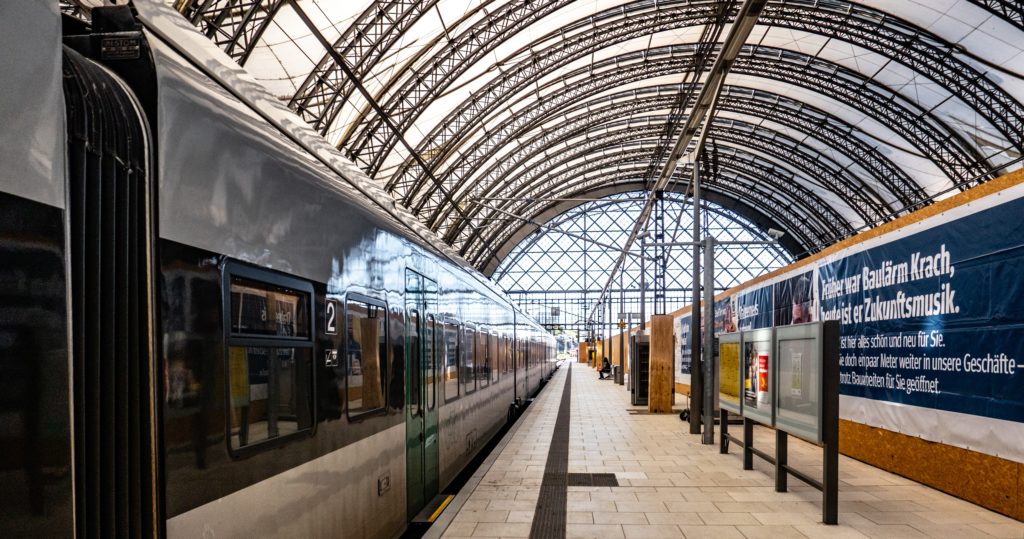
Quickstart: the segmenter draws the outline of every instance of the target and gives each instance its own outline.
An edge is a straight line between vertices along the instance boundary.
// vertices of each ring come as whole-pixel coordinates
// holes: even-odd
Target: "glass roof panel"
[[[645,33],[636,26],[653,12],[672,10],[669,16],[701,9],[705,3],[668,0],[439,0],[435,3],[375,3],[368,1],[301,0],[299,4],[328,41],[338,40],[373,5],[393,19],[385,49],[363,47],[350,58],[370,55],[360,80],[392,118],[403,123],[403,135],[457,195],[473,194],[500,178],[507,184],[490,191],[501,194],[527,180],[546,188],[595,162],[605,168],[586,168],[595,188],[619,176],[609,172],[620,165],[612,156],[630,154],[629,175],[659,146],[673,143],[661,134],[673,111],[681,119],[690,111],[674,111],[671,99],[640,108],[658,94],[643,93],[658,85],[676,85],[694,76],[683,71],[706,27],[700,24]],[[776,137],[782,146],[742,144],[735,138],[722,146],[746,146],[763,161],[796,174],[793,180],[832,206],[856,229],[864,221],[834,180],[872,190],[875,203],[886,207],[915,203],[921,192],[932,195],[948,191],[957,177],[993,166],[1020,167],[1024,118],[1024,28],[985,9],[978,0],[864,0],[857,3],[770,0],[772,19],[792,27],[770,26],[763,20],[745,41],[759,52],[736,63],[756,62],[757,72],[736,70],[725,79],[733,108],[720,109],[718,129],[732,129],[727,120],[742,120],[746,130],[758,125],[760,137]],[[290,101],[326,53],[288,5],[277,11],[245,65],[279,100]],[[369,102],[356,92],[332,105],[319,128],[331,142],[351,144],[372,118]],[[451,40],[484,21],[492,29],[508,22],[494,19],[506,10],[547,13],[530,24],[515,24],[503,39],[480,40],[457,51],[464,65],[439,64],[439,59],[454,50]],[[451,113],[467,106],[478,91],[537,61],[544,71],[488,101],[487,113],[459,116],[457,127],[445,125]],[[409,153],[384,127],[375,134],[389,139],[384,154],[361,149],[360,162],[383,184],[411,160]],[[907,41],[840,36],[818,29],[794,30],[810,20],[835,20],[848,14],[865,26],[851,25],[850,33],[877,23],[908,37]],[[596,48],[576,47],[556,64],[544,60],[576,38],[589,38],[618,24],[630,30]],[[460,74],[444,78],[433,94],[426,90],[397,101],[397,91],[435,70]],[[958,64],[948,71],[931,69],[918,53],[926,48]],[[795,159],[818,159],[830,170],[829,181],[804,171]],[[431,184],[410,203],[436,205],[442,197]],[[829,116],[836,118],[826,132],[813,127]],[[919,66],[909,65],[888,55],[916,58]],[[884,48],[924,46],[909,54]],[[882,170],[899,170],[900,179],[877,175]],[[891,190],[895,181],[907,181],[900,193]],[[860,99],[849,92],[876,96],[874,101]],[[515,116],[516,131],[502,129]],[[802,87],[792,79],[807,71]],[[421,174],[415,164],[405,179]],[[782,151],[797,143],[800,153]],[[978,95],[993,96],[990,103],[978,99]],[[954,140],[944,151],[939,141]],[[853,157],[866,150],[874,157]],[[445,136],[426,139],[440,130]]]

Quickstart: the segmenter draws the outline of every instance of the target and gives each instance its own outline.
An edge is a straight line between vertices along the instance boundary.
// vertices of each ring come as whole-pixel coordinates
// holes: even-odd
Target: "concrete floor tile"
[[[919,512],[913,513],[929,522],[939,524],[975,524],[991,522],[975,510],[969,510],[967,511],[933,511]]]
[[[654,524],[638,525],[627,524],[622,526],[626,538],[631,539],[648,539],[671,538],[683,538],[684,536],[678,526],[668,524],[652,525]]]
[[[810,525],[819,523],[821,518],[808,513],[793,512],[789,513],[785,512],[758,512],[751,515],[764,525]],[[844,521],[841,517],[840,521]]]
[[[924,525],[936,522],[926,519],[919,514],[915,513],[893,512],[873,512],[871,513],[858,513],[866,518],[876,524],[895,524]],[[955,522],[947,522],[953,524],[963,524],[971,522]]]
[[[734,512],[757,513],[767,512],[771,510],[762,502],[740,502],[728,501],[720,502],[713,502],[714,504],[720,512]]]
[[[758,525],[762,524],[750,514],[746,513],[728,513],[712,512],[714,513],[700,512],[699,515],[706,525],[730,525],[734,526],[739,525]]]
[[[567,523],[572,524],[590,524],[594,523],[593,512],[573,511],[567,511]]]
[[[618,489],[615,489],[610,492],[594,492],[589,494],[590,500],[595,501],[632,502],[636,502],[640,501],[638,496],[647,496],[652,493],[643,493],[639,494],[632,492],[623,492]]]
[[[477,523],[473,522],[453,522],[446,530],[442,537],[445,538],[453,538],[472,537],[472,535]]]
[[[456,522],[505,522],[509,515],[509,511],[494,511],[490,510],[480,511],[471,511],[461,510],[453,521]]]
[[[700,517],[698,513],[683,513],[679,512],[675,513],[645,513],[646,517],[649,523],[654,524],[694,525],[703,525],[703,521]]]
[[[666,512],[668,511],[665,505],[661,501],[656,501],[633,502],[615,502],[617,512],[637,512],[641,513],[646,512]]]
[[[489,511],[532,510],[536,508],[536,501],[510,500],[494,500],[489,503],[488,508]]]
[[[929,535],[911,526],[902,524],[882,525],[874,525],[857,524],[850,526],[869,537],[882,537],[896,539],[913,539],[930,537]],[[974,534],[966,536],[971,538]]]
[[[531,510],[532,511],[509,511],[508,518],[507,516],[506,522],[513,523],[532,523],[534,518],[535,511]]]
[[[615,512],[616,510],[615,502],[609,501],[567,501],[567,511],[574,511],[601,512]]]
[[[668,511],[673,512],[719,512],[717,505],[713,502],[668,501],[663,502]]]
[[[609,512],[605,513],[593,513],[594,524],[648,524],[649,522],[644,513],[636,512]]]
[[[582,524],[568,523],[566,531],[566,539],[624,539],[624,533],[621,525],[607,524]]]
[[[736,526],[739,531],[748,539],[806,539],[805,535],[792,526],[782,525],[771,525],[767,526]]]
[[[695,526],[681,525],[680,528],[686,539],[745,539],[743,535],[738,529],[733,526],[709,526],[705,525],[699,526]]]
[[[531,526],[529,523],[498,523],[482,522],[477,524],[473,532],[473,537],[529,537]]]
[[[798,525],[794,527],[810,539],[867,539],[869,536],[852,527],[842,525],[834,526],[828,526],[820,523],[812,525]]]
[[[982,523],[978,524],[972,524],[971,526],[994,537],[1009,539],[1024,539],[1024,525],[1017,523]]]

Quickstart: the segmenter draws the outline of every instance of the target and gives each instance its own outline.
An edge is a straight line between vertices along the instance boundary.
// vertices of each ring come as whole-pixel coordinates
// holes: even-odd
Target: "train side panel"
[[[68,286],[66,262],[64,106],[61,73],[61,23],[57,3],[32,0],[12,0],[0,6],[0,95],[0,119],[4,126],[0,136],[0,283],[0,456],[0,536],[71,536],[74,532],[72,476]]]

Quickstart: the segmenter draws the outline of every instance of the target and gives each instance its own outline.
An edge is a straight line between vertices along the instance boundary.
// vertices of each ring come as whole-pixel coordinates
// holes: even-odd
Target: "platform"
[[[755,458],[755,470],[743,472],[740,454],[719,455],[718,446],[702,446],[698,436],[692,436],[677,415],[652,415],[630,405],[624,386],[598,379],[596,371],[583,365],[560,369],[471,480],[431,528],[426,537],[559,537],[582,538],[752,538],[971,537],[1024,538],[1022,523],[906,479],[846,457],[840,456],[839,526],[821,525],[821,493],[791,479],[789,493],[775,493],[770,465]],[[820,452],[810,444],[790,439],[790,462],[820,477]],[[566,471],[576,483],[589,478],[573,474],[613,474],[619,486],[567,486]],[[756,444],[765,449],[773,447],[774,438],[766,428],[756,430]],[[569,413],[559,412],[568,403]]]

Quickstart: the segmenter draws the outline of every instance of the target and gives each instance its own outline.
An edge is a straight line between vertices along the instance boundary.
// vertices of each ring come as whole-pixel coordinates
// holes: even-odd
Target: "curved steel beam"
[[[686,21],[648,16],[597,29],[579,39],[586,47],[570,41],[561,42],[536,55],[474,93],[472,97],[451,113],[418,145],[421,153],[430,152],[433,170],[449,160],[469,131],[481,125],[482,121],[524,88],[535,84],[539,79],[579,57],[629,37],[662,29],[666,21],[681,25]],[[775,48],[747,46],[744,50],[749,57],[755,53],[792,64],[804,74],[803,87],[816,92],[816,84],[823,80],[830,82],[828,96],[835,99],[838,88],[855,95],[867,86],[877,95],[871,102],[871,110],[891,102],[905,113],[909,111],[911,124],[920,123],[919,117],[928,118],[928,132],[915,133],[906,129],[899,134],[930,138],[933,146],[923,153],[931,157],[955,183],[983,175],[987,170],[984,159],[973,147],[937,118],[883,86],[849,69],[803,54]],[[399,184],[411,182],[407,177],[424,175],[405,162],[388,183],[388,189],[395,189]],[[404,195],[407,201],[416,196],[414,187],[411,194]],[[883,110],[881,119],[890,115]],[[414,185],[423,184],[418,177]]]
[[[549,167],[535,159],[539,155],[548,156],[555,147],[564,145],[568,151],[558,153],[558,160],[570,159],[592,150],[589,139],[582,141],[574,139],[599,129],[607,129],[628,116],[631,129],[640,121],[644,125],[667,119],[663,117],[635,116],[641,114],[671,108],[675,98],[677,85],[667,85],[663,87],[651,87],[614,94],[592,102],[586,102],[562,113],[563,121],[552,128],[543,130],[499,158],[481,175],[487,182],[479,192],[485,196],[503,196],[502,190],[545,176]],[[818,177],[829,180],[829,187],[850,203],[851,207],[869,224],[878,224],[894,210],[873,189],[825,156],[789,137],[766,128],[735,120],[716,120],[715,137],[755,148],[784,162],[789,161],[801,168],[809,179]],[[752,137],[748,141],[729,133],[722,127],[727,121]],[[452,240],[460,231],[463,223],[459,223],[447,232],[446,240]],[[440,218],[448,217],[448,209],[442,204]],[[479,209],[469,209],[466,216],[471,219]],[[465,191],[454,195],[464,201]],[[438,219],[436,215],[427,224],[433,224]],[[495,156],[491,154],[479,162]]]
[[[951,55],[955,49],[937,37],[892,16],[845,2],[797,2],[788,0],[773,2],[766,10],[773,15],[761,21],[768,25],[788,26],[797,24],[802,29],[846,40],[869,49],[882,51],[885,56],[905,58],[923,69],[939,83],[964,99],[972,99],[973,93],[958,90],[968,87],[983,97],[977,103],[979,110],[994,125],[1010,126],[1020,117],[1017,102],[993,85],[980,73]],[[546,68],[565,61],[567,57],[577,58],[595,50],[595,44],[599,39],[606,47],[609,34],[617,34],[621,40],[701,22],[708,14],[690,2],[669,1],[656,3],[658,10],[649,11],[650,4],[620,6],[559,30],[556,36],[537,41],[558,41],[559,45],[545,49],[544,54],[531,52],[537,47],[534,43],[520,52],[530,57],[528,61],[499,78],[521,88],[528,77],[526,71]],[[452,143],[428,137],[421,149],[432,153],[445,153]],[[467,101],[466,107],[480,112],[482,106],[479,92],[475,98]],[[451,82],[433,76],[429,81],[438,92]],[[889,37],[898,34],[914,36],[915,40],[909,45]],[[457,132],[462,128],[450,119],[441,125],[442,129]],[[403,110],[415,115],[409,96],[405,94]],[[564,37],[572,30],[585,24],[588,30],[571,37]],[[381,130],[378,121],[363,132],[372,134]],[[362,153],[366,143],[356,141],[352,151]],[[395,143],[384,141],[381,146],[387,154]],[[846,20],[850,29],[836,24],[835,20]],[[371,161],[382,162],[384,156],[373,156]],[[910,52],[901,50],[904,45],[911,48]],[[407,129],[411,121],[402,120]],[[595,19],[613,22],[594,23]],[[375,172],[379,166],[371,166],[371,172]],[[1003,129],[1012,135],[1013,129]]]
[[[750,182],[754,192],[764,187],[771,189],[756,196],[755,200],[772,199],[771,205],[799,208],[804,219],[800,226],[804,237],[815,239],[814,243],[821,245],[825,239],[833,239],[836,235],[843,237],[852,233],[851,227],[830,205],[802,186],[796,183],[789,172],[746,152],[728,149],[720,155],[723,170],[732,172],[734,177],[758,178],[758,182]],[[530,215],[532,199],[539,198],[559,197],[573,186],[581,182],[593,181],[594,173],[599,177],[615,176],[625,170],[628,176],[642,176],[649,158],[649,151],[640,150],[628,150],[620,155],[610,154],[587,160],[584,165],[572,168],[549,178],[541,184],[531,184],[507,195],[513,199],[495,206],[506,212],[516,215]],[[503,226],[500,221],[493,221],[484,228],[473,230],[463,242],[454,242],[463,254],[470,254],[469,249],[479,247],[479,242],[487,232]],[[491,242],[489,236],[484,243]]]
[[[506,181],[499,180],[495,183],[504,186],[501,190],[481,193],[487,197],[512,198],[514,194],[529,190],[532,178],[545,178],[606,162],[616,166],[623,157],[613,153],[609,161],[602,159],[609,148],[620,151],[628,148],[641,154],[657,143],[665,118],[646,116],[593,126],[598,133],[588,132],[586,127],[555,137],[546,148],[539,148],[538,152],[547,156],[546,149],[565,146],[567,150],[541,160],[531,160],[528,167],[516,167],[520,172]],[[821,178],[832,183],[842,183],[849,180],[840,174],[838,165],[813,151],[804,154],[791,148],[798,142],[787,138],[777,138],[765,130],[760,130],[750,124],[744,124],[742,128],[748,134],[739,136],[722,126],[726,119],[712,127],[712,137],[740,146],[746,154],[749,150],[764,151],[764,147],[779,142],[790,147],[787,151],[800,155],[791,156],[793,164],[802,171],[805,178]],[[847,201],[855,212],[874,214],[860,217],[880,220],[884,215],[884,208],[873,203],[863,208]],[[456,244],[466,224],[462,219],[452,221],[444,241]],[[466,208],[469,221],[478,216],[486,220],[493,219],[498,211],[481,214],[489,208],[477,207]],[[856,188],[843,188],[844,196],[863,199]],[[844,218],[847,227],[853,228]],[[631,114],[627,109],[623,114]]]
[[[806,217],[795,210],[795,206],[787,201],[775,199],[772,193],[758,188],[758,181],[736,175],[726,170],[719,182],[712,182],[706,185],[702,197],[724,206],[736,209],[741,215],[765,223],[776,223],[778,227],[788,232],[786,239],[791,242],[788,250],[796,256],[815,252],[824,246],[818,232],[808,228]],[[633,190],[644,185],[646,168],[644,163],[638,162],[633,167],[617,171],[606,171],[588,181],[576,182],[565,186],[560,194],[567,198],[618,191]],[[483,239],[471,250],[467,251],[468,260],[477,268],[484,269],[497,267],[500,262],[499,258],[510,251],[518,241],[517,234],[524,224],[515,222],[506,222],[493,229],[488,237]],[[530,219],[535,215],[542,215],[553,206],[537,209],[536,213],[524,215]],[[681,190],[684,181],[671,182],[669,190]],[[493,248],[484,250],[479,249],[480,243],[486,243]],[[685,169],[679,172],[685,176]]]
[[[821,9],[814,21],[802,16],[798,10],[789,9],[792,4],[802,4],[811,9],[821,4],[820,0],[786,0],[783,4],[775,3],[766,6],[761,16],[765,24],[801,31],[827,35],[862,47],[897,61],[936,82],[965,103],[997,129],[1016,149],[1024,151],[1024,106],[980,71],[955,57],[960,48],[925,30],[900,19],[857,4],[850,3],[844,11]],[[879,15],[885,15],[882,24],[873,20]]]
[[[357,77],[364,79],[387,53],[422,16],[436,5],[438,0],[390,0],[371,3],[334,43],[332,47],[348,64]],[[326,135],[335,118],[356,88],[354,81],[347,77],[330,52],[326,52],[302,83],[288,103],[288,107],[293,110],[322,135]]]
[[[958,151],[967,148],[967,144],[956,144],[956,135],[926,121],[927,113],[908,103],[904,104],[882,87],[839,67],[797,53],[766,47],[747,47],[744,54],[734,64],[732,72],[773,79],[817,91],[835,100],[852,106],[911,141],[924,155],[928,156],[952,177],[958,180],[969,179],[984,172],[978,165],[982,157]],[[542,116],[544,112],[564,106],[558,99],[539,103],[536,116]],[[586,92],[597,92],[601,89],[585,78]],[[424,203],[422,198],[412,207],[418,212]],[[679,48],[669,49],[668,54],[679,53]],[[462,160],[458,166],[469,166],[468,160]],[[659,59],[653,58],[644,63],[655,63]],[[483,149],[490,146],[479,144],[474,146]],[[409,196],[416,195],[414,189]]]
[[[205,35],[240,65],[244,65],[264,32],[283,4],[285,0],[191,0],[180,7],[181,13]]]
[[[1023,30],[1024,30],[1024,4],[1017,0],[968,0],[972,3],[997,16],[1003,20]]]
[[[503,252],[499,249],[481,271],[497,283],[505,275],[498,270],[514,265],[531,248],[541,239],[549,234],[558,234],[559,230],[548,230],[541,234],[534,233],[543,227],[559,227],[567,223],[581,218],[581,206],[591,204],[585,211],[604,212],[606,208],[632,203],[614,198],[603,198],[597,202],[574,200],[555,203],[548,206],[528,223],[523,221],[501,248],[511,247]],[[729,220],[753,237],[766,236],[766,230],[770,228],[780,228],[780,224],[748,206],[734,206],[734,201],[713,193],[714,205],[706,205],[702,207],[702,213],[708,213]],[[780,247],[795,258],[795,253],[803,250],[789,235],[779,239]],[[599,198],[627,192],[628,186],[620,185],[610,189],[587,193],[588,197]],[[665,200],[679,204],[689,204],[689,199],[682,196],[673,196],[675,191],[666,191]],[[524,247],[516,257],[507,257],[520,246]],[[635,190],[636,195],[643,196],[643,190]],[[726,204],[719,204],[717,200],[723,200]]]
[[[569,4],[573,0],[512,0],[450,40],[448,44],[406,78],[383,104],[383,109],[403,133],[408,129],[426,106],[441,94],[459,76],[464,73],[478,60],[512,36],[548,15]],[[373,114],[351,135],[338,143],[355,162],[372,176],[377,172],[384,158],[393,148],[396,142],[395,135],[388,130],[379,115]]]
[[[585,98],[609,89],[655,77],[677,74],[671,68],[687,69],[691,65],[686,61],[667,64],[657,59],[662,51],[669,48],[653,49],[646,60],[630,66],[629,57],[641,55],[634,53],[608,59],[595,66],[597,71],[580,82],[554,91],[543,100],[520,109],[497,125],[490,127],[481,139],[474,141],[471,154],[463,157],[446,170],[443,178],[450,185],[463,186],[480,182],[511,166],[512,160],[503,157],[481,174],[479,166],[492,160],[503,147],[504,140],[519,140],[532,130],[551,123],[559,117],[569,121],[569,112],[584,110],[593,115],[593,102],[580,102]],[[780,95],[744,87],[726,86],[720,96],[719,108],[759,117],[803,132],[835,148],[870,173],[905,207],[924,201],[927,196],[905,173],[880,152],[862,141],[866,136],[853,127],[821,110]],[[645,87],[601,97],[600,103],[635,99],[653,93],[660,95],[677,95],[683,89],[678,84]],[[618,67],[605,72],[600,69],[607,65]],[[439,217],[432,214],[427,223],[435,221]]]
[[[486,275],[490,275],[505,262],[506,257],[538,229],[533,223],[547,223],[561,219],[564,215],[582,203],[576,202],[561,202],[547,205],[528,222],[520,220],[509,222],[510,232],[496,249],[480,260],[480,271]],[[703,199],[714,203],[725,209],[733,212],[757,226],[763,231],[771,228],[782,229],[793,229],[775,215],[770,215],[762,209],[741,202],[735,194],[709,190],[701,195]],[[596,189],[589,190],[582,195],[598,197],[633,191],[644,188],[642,178],[635,178]],[[793,235],[785,235],[779,242],[795,259],[806,255],[807,251],[804,245]],[[665,193],[683,193],[669,189]]]

